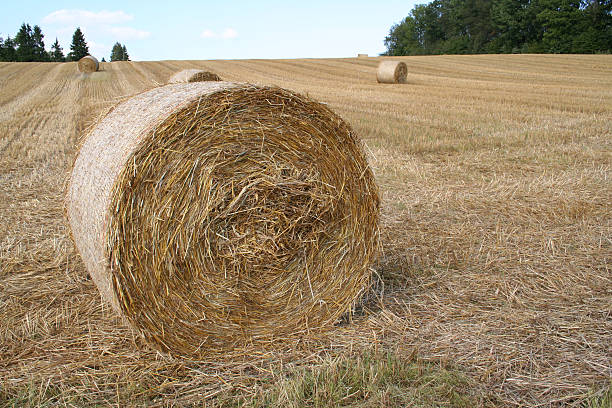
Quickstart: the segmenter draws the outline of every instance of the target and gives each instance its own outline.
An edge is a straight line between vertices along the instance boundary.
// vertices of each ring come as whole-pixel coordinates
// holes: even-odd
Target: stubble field
[[[374,80],[378,58],[291,60],[182,61],[101,63],[102,71],[87,75],[77,73],[76,63],[0,63],[0,405],[88,405],[359,406],[447,405],[456,406],[584,406],[609,403],[612,368],[612,56],[508,55],[405,57],[409,72],[407,85],[380,85]],[[131,95],[165,83],[172,74],[185,67],[212,70],[225,80],[282,86],[324,102],[352,125],[364,141],[382,193],[382,253],[374,266],[380,279],[360,309],[330,332],[268,349],[246,349],[194,363],[154,353],[102,302],[70,240],[63,218],[63,187],[81,135],[111,106]]]

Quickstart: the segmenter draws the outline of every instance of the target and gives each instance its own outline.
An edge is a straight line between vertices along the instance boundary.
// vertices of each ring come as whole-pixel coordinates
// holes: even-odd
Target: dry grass
[[[150,405],[213,400],[221,395],[253,396],[280,387],[284,373],[316,369],[330,359],[389,349],[399,356],[451,366],[467,375],[478,404],[506,406],[596,406],[608,396],[611,373],[612,291],[611,272],[612,56],[444,56],[403,58],[411,72],[411,87],[380,87],[374,81],[378,59],[250,61],[175,61],[112,64],[105,78],[96,73],[85,79],[74,75],[74,65],[0,63],[0,378],[3,399],[10,401],[25,393],[42,402],[51,393],[57,401],[76,401],[80,404],[134,404],[145,399]],[[79,132],[118,99],[162,83],[177,69],[205,67],[225,74],[227,79],[283,86],[325,102],[351,124],[366,143],[382,194],[381,240],[384,252],[376,268],[383,281],[361,312],[329,334],[304,338],[292,346],[269,350],[254,348],[227,353],[224,360],[192,362],[161,356],[145,346],[101,300],[80,259],[74,254],[62,223],[62,188]]]

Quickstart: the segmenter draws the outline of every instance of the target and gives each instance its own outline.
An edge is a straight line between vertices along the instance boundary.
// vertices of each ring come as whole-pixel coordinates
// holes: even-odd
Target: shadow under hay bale
[[[400,61],[396,61],[384,60],[379,64],[377,72],[377,83],[407,83],[407,67],[405,63]]]
[[[217,81],[221,81],[221,79],[218,75],[211,72],[202,70],[194,69],[187,69],[178,72],[168,79],[168,83],[185,83],[194,82]]]
[[[99,67],[99,63],[97,59],[91,55],[87,55],[79,60],[77,66],[78,64],[78,70],[81,72],[86,73],[90,73],[98,71]]]
[[[157,349],[185,356],[197,356],[231,349],[249,343],[267,342],[328,327],[348,311],[370,285],[371,265],[378,248],[379,199],[377,186],[360,144],[349,125],[323,105],[284,89],[223,82],[166,85],[138,95],[114,108],[87,136],[73,167],[66,199],[67,216],[74,242],[102,295]]]

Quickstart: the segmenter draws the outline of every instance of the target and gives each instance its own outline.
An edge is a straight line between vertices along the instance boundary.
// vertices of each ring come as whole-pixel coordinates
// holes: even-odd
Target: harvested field
[[[457,406],[580,406],[609,387],[612,376],[612,270],[612,56],[496,55],[404,57],[410,73],[410,86],[379,86],[375,81],[379,58],[273,60],[124,62],[105,65],[105,71],[77,76],[76,63],[0,63],[0,405],[182,405],[210,400],[212,406],[238,397],[245,401],[261,401],[275,393],[280,401],[319,378],[346,379],[345,373],[371,373],[367,367],[402,367],[400,361],[417,366],[417,372],[433,380],[409,382],[412,388],[454,389],[463,399],[452,399],[450,391],[417,401],[438,401]],[[163,83],[181,69],[207,69],[224,73],[224,80],[282,86],[323,102],[348,122],[363,139],[381,191],[381,240],[383,252],[375,266],[380,281],[358,309],[328,334],[304,337],[295,344],[268,348],[240,348],[214,359],[192,362],[161,355],[147,346],[103,301],[71,244],[63,219],[64,182],[82,132],[118,101]],[[390,390],[384,388],[376,405],[401,406]],[[334,401],[350,403],[357,393],[348,392]],[[390,352],[394,359],[368,358]],[[300,398],[314,398],[305,391]],[[407,377],[413,371],[401,368]]]

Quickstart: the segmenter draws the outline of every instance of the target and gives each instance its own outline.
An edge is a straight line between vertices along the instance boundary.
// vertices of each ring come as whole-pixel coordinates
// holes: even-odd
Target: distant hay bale
[[[74,163],[66,197],[67,217],[76,247],[101,293],[153,347],[179,355],[193,356],[226,351],[249,343],[267,342],[328,327],[345,314],[368,287],[371,276],[370,266],[378,247],[379,196],[377,187],[361,145],[349,125],[324,105],[284,89],[223,82],[166,85],[135,96],[115,107],[87,136]]]
[[[405,83],[407,78],[407,67],[405,63],[400,61],[384,60],[378,65],[377,76],[377,83]]]
[[[368,57],[368,54],[360,53],[358,54],[358,58],[364,58]]]
[[[78,63],[78,69],[80,72],[89,73],[98,71],[99,67],[99,63],[97,59],[91,55],[87,55],[79,60]]]
[[[217,81],[221,81],[221,78],[217,75],[211,72],[202,70],[194,69],[188,69],[177,72],[169,79],[168,83],[183,83],[194,82]]]

